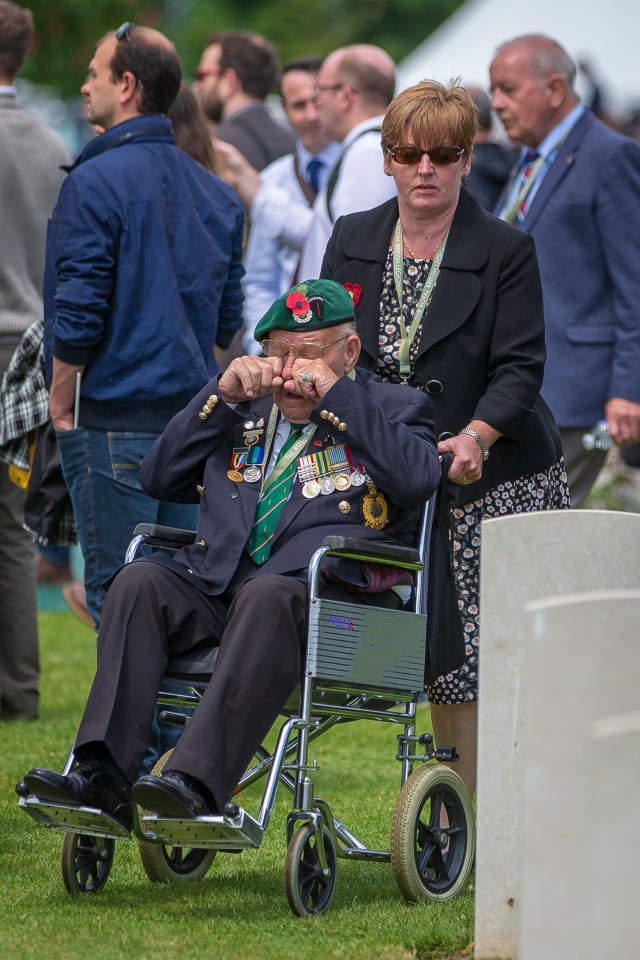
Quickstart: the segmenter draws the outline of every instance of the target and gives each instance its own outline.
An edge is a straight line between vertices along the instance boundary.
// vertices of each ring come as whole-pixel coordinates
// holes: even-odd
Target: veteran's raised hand
[[[297,357],[292,364],[287,363],[287,368],[284,373],[284,390],[315,401],[323,397],[339,378],[337,374],[322,359],[310,360]]]
[[[266,396],[283,385],[282,373],[283,365],[282,359],[277,357],[264,357],[250,355],[234,359],[219,379],[218,386],[222,399],[229,403],[239,403],[245,400]]]

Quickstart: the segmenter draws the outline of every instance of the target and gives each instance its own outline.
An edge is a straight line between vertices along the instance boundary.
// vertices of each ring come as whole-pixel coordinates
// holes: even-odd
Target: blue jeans
[[[81,549],[84,557],[87,606],[98,628],[105,591],[103,584],[123,562],[134,528],[138,523],[147,522],[196,530],[199,505],[162,503],[149,497],[142,489],[139,477],[139,466],[158,434],[134,432],[111,432],[82,427],[56,433],[65,481],[71,495]]]

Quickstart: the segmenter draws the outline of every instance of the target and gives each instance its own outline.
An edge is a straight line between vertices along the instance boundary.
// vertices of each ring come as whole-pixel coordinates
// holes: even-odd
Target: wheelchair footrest
[[[238,808],[238,814],[232,818],[225,816],[205,816],[194,818],[171,818],[149,814],[142,817],[142,826],[147,839],[153,839],[173,846],[219,850],[236,851],[248,848],[257,848],[261,846],[264,830],[257,821],[241,808]]]
[[[19,805],[29,815],[44,826],[52,827],[74,833],[117,839],[130,839],[130,832],[110,815],[96,808],[86,807],[41,800],[34,796],[19,799]]]

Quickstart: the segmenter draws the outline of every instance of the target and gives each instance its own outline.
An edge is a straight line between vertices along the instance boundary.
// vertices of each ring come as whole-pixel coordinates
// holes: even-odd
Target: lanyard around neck
[[[412,321],[408,330],[403,319],[403,298],[404,264],[403,249],[404,245],[402,225],[398,217],[394,233],[393,250],[393,268],[394,280],[398,302],[400,309],[400,338],[399,361],[400,377],[403,383],[407,383],[411,370],[410,365],[410,349],[425,311],[429,304],[439,273],[449,233],[448,229],[434,256],[427,280],[423,287]]]
[[[563,145],[568,136],[570,131],[567,131],[546,155],[540,155],[535,162],[527,179],[523,182],[517,195],[510,206],[504,211],[501,217],[504,221],[513,224],[516,219],[518,211],[524,203],[529,195],[545,163],[551,163],[556,157],[558,152]],[[524,167],[518,172],[518,177],[522,176]]]
[[[302,451],[317,429],[314,424],[309,431],[305,427],[299,437],[291,447],[277,462],[267,477],[265,477],[266,467],[263,473],[260,495],[261,499],[269,487],[273,485]],[[273,404],[268,423],[265,444],[264,465],[268,464],[268,460],[275,435],[280,412],[276,404]]]
[[[544,163],[546,158],[541,154],[531,167],[530,172],[526,180],[522,184],[515,197],[512,203],[504,213],[502,219],[509,223],[514,224],[518,212],[528,196],[535,183],[540,170]],[[524,166],[517,176],[521,177],[525,168]]]

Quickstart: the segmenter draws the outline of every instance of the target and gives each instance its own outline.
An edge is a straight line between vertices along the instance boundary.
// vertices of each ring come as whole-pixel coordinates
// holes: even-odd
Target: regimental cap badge
[[[275,301],[256,326],[254,337],[259,341],[265,338],[271,331],[276,330],[295,332],[303,327],[305,331],[320,330],[354,320],[354,302],[352,296],[337,282],[330,280],[309,280],[295,286]]]

